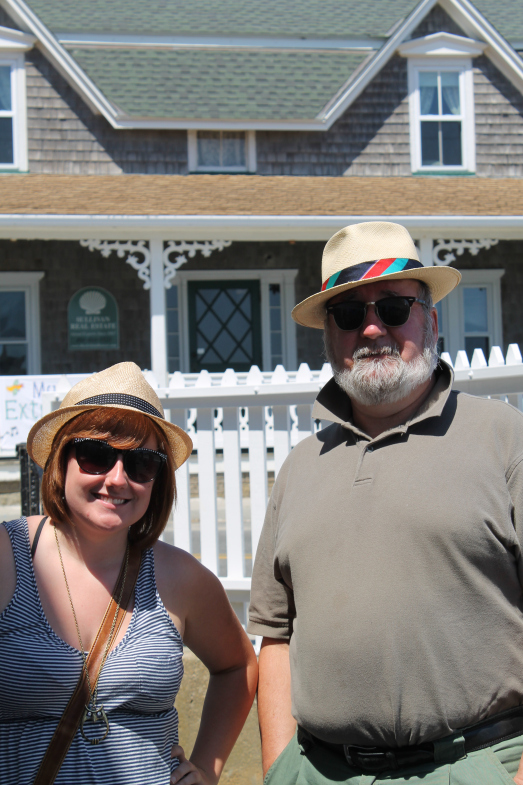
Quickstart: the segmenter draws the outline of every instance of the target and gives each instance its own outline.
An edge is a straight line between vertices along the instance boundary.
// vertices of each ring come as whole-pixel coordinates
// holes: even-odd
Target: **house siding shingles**
[[[114,130],[100,114],[96,116],[39,51],[34,49],[26,55],[26,65],[29,169],[34,173],[57,174],[109,174],[132,173],[155,174],[187,174],[187,136],[186,131]]]
[[[474,59],[474,89],[476,133],[476,145],[477,175],[487,177],[523,177],[523,96],[517,90],[485,56]]]
[[[393,176],[410,174],[409,128],[407,84],[407,64],[403,58],[395,57],[390,61],[337,122],[327,132],[257,132],[257,174],[266,175],[309,176],[373,175]]]

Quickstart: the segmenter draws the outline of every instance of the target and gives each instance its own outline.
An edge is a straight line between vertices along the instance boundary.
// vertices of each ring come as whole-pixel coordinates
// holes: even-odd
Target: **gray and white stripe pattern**
[[[183,675],[183,644],[179,633],[169,617],[155,586],[153,550],[144,553],[135,591],[135,608],[125,637],[109,655],[100,678],[98,696],[105,708],[110,722],[110,735],[98,746],[89,745],[77,732],[55,781],[56,785],[146,785],[168,785],[172,765],[170,755],[171,746],[178,741],[178,716],[173,704]],[[15,595],[0,617],[0,785],[30,785],[62,713],[78,681],[82,664],[80,652],[63,641],[51,628],[43,612],[33,571],[26,519],[4,523],[11,539],[17,571]]]

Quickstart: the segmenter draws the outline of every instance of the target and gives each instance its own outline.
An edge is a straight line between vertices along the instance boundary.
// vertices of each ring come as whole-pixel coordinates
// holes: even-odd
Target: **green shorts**
[[[523,736],[497,743],[485,749],[472,752],[459,759],[448,762],[444,760],[420,766],[407,767],[390,773],[364,774],[354,769],[337,753],[322,747],[314,746],[305,753],[298,743],[296,734],[268,771],[263,785],[351,785],[372,785],[376,783],[390,783],[396,785],[513,785],[513,780],[523,753]]]

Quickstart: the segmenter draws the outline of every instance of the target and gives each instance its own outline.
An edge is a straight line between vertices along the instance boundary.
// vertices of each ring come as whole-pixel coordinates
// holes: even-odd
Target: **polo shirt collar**
[[[360,431],[354,424],[352,418],[352,409],[350,398],[337,384],[333,378],[321,389],[314,404],[312,414],[313,419],[318,419],[340,424],[344,427],[349,429],[359,436],[363,436],[368,439],[368,435]],[[437,377],[436,383],[428,397],[408,422],[390,430],[397,431],[406,431],[412,425],[432,417],[440,416],[451,392],[454,376],[452,368],[440,358],[436,371]]]

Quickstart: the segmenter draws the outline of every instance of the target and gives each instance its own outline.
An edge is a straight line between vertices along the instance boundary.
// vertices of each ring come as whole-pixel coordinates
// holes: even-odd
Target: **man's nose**
[[[367,307],[366,315],[360,330],[360,335],[369,340],[375,340],[384,336],[387,332],[386,326],[382,323],[377,314],[373,304],[369,304]]]

